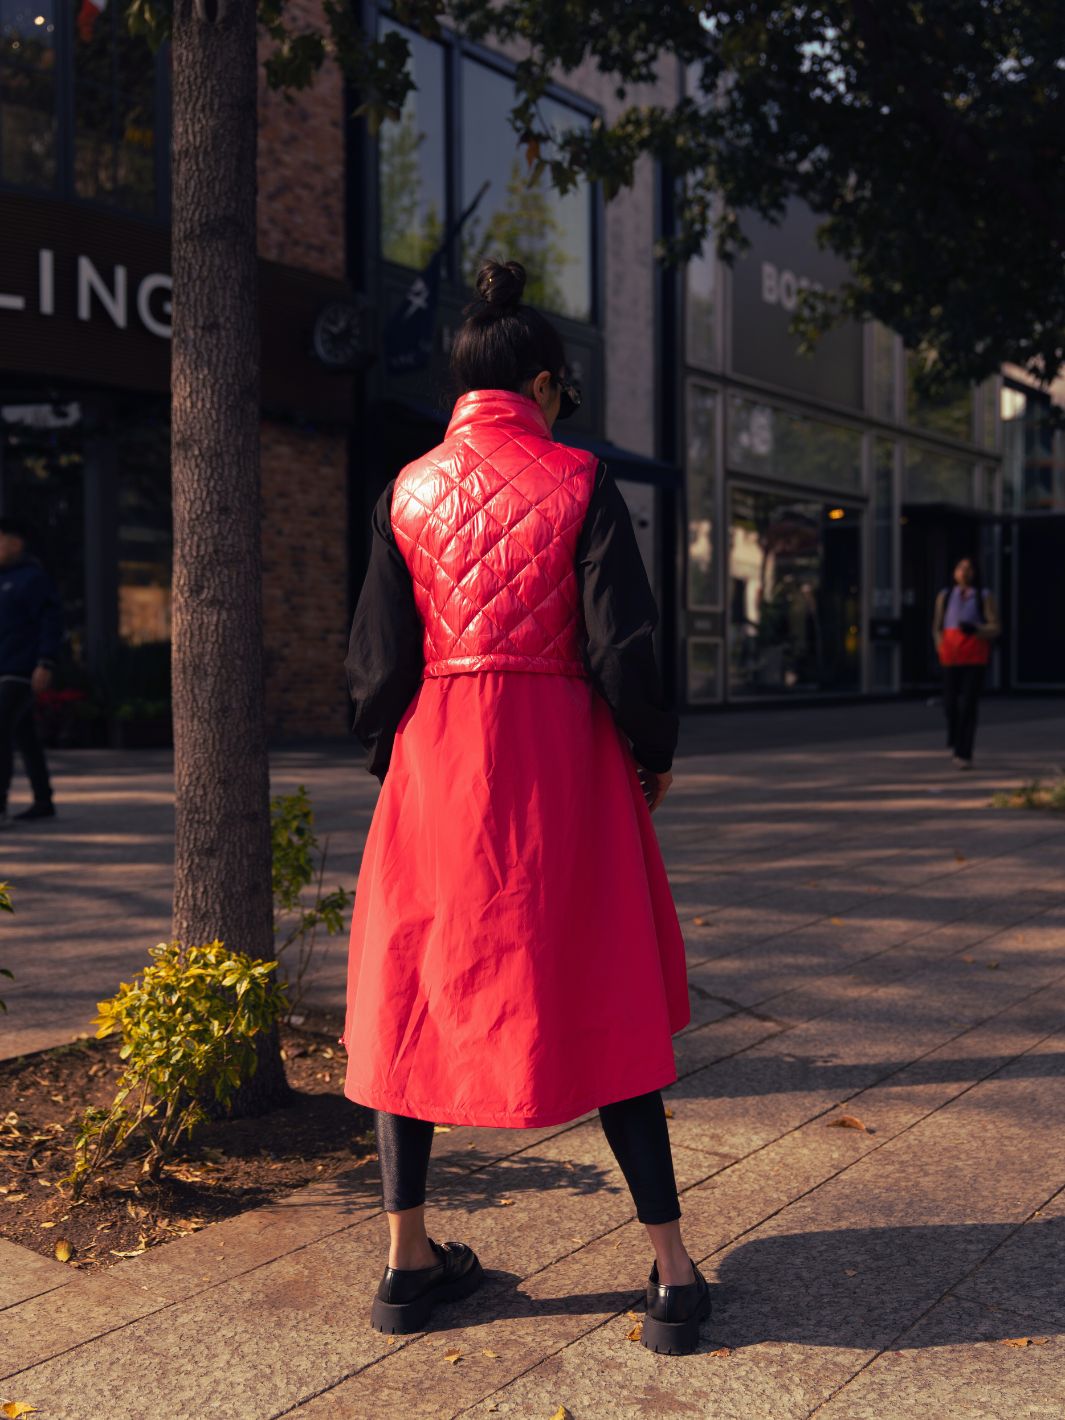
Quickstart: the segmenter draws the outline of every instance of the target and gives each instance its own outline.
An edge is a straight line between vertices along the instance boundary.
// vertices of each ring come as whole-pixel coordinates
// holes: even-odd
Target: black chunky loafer
[[[421,1269],[398,1269],[386,1267],[372,1306],[371,1323],[376,1330],[388,1334],[404,1334],[422,1330],[436,1304],[466,1297],[476,1290],[483,1280],[483,1272],[476,1254],[466,1244],[451,1242],[440,1244],[430,1239],[430,1245],[440,1259],[435,1265]]]
[[[692,1263],[695,1279],[694,1283],[668,1285],[659,1283],[656,1261],[652,1267],[647,1286],[647,1308],[641,1331],[642,1344],[657,1353],[676,1355],[690,1353],[698,1344],[700,1323],[711,1314],[712,1309],[708,1284],[696,1265]]]

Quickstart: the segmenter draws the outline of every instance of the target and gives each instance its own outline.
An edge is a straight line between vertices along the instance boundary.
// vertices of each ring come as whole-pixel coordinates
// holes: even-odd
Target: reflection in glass
[[[713,368],[717,364],[715,335],[716,261],[710,242],[704,252],[689,261],[685,270],[687,358],[693,364]]]
[[[891,440],[876,439],[874,443],[874,545],[873,612],[881,616],[891,616],[894,606],[894,479],[895,445]]]
[[[716,553],[715,503],[717,482],[715,466],[716,453],[715,438],[716,394],[704,386],[694,383],[689,386],[687,414],[687,446],[686,479],[688,519],[688,607],[705,607],[718,605]]]
[[[1007,511],[1048,511],[1065,508],[1065,467],[1055,455],[1055,441],[1049,417],[1049,401],[1047,396],[1004,384],[1001,391],[1001,419],[1003,463],[1003,503]]]
[[[75,659],[80,658],[86,629],[83,441],[82,409],[77,402],[38,404],[7,404],[0,407],[0,494],[5,512],[26,519],[34,530],[34,546],[57,585],[64,608],[64,624]]]
[[[147,401],[136,418],[123,420],[116,437],[118,493],[118,631],[121,641],[136,645],[167,641],[170,637],[172,520],[171,513],[169,427],[164,409],[155,410]]]
[[[56,74],[55,21],[51,0],[0,0],[0,179],[10,183],[48,189],[54,186],[56,177]]]
[[[380,130],[379,149],[380,219],[381,252],[384,259],[413,268],[423,268],[439,245],[445,227],[446,193],[444,54],[440,46],[390,22],[384,22],[381,32],[395,31],[407,39],[411,52],[408,67],[417,87],[408,94],[397,122],[386,122]]]
[[[873,348],[872,371],[872,413],[878,419],[895,422],[897,418],[896,391],[896,354],[897,338],[893,332],[879,322],[874,322],[872,329]]]
[[[728,440],[728,464],[736,470],[787,481],[857,491],[861,491],[861,433],[855,429],[783,410],[775,407],[732,396],[729,401]]]
[[[932,400],[919,395],[915,385],[917,359],[913,352],[906,352],[906,421],[911,427],[966,443],[973,440],[973,389],[967,385],[955,384],[942,396]]]
[[[473,60],[464,60],[462,94],[462,206],[469,205],[486,179],[492,184],[461,234],[462,274],[471,286],[485,258],[521,260],[527,270],[526,301],[573,319],[590,320],[592,304],[591,275],[591,190],[585,182],[561,196],[550,185],[545,172],[531,182],[531,171],[508,118],[515,95],[511,79]],[[538,110],[555,133],[588,125],[586,117],[556,101],[542,98]]]
[[[75,15],[74,182],[78,196],[119,205],[128,210],[151,214],[155,209],[154,118],[156,64],[145,39],[130,34],[122,8],[113,4],[100,9],[85,0],[72,0]]]
[[[704,704],[713,703],[721,699],[720,673],[720,641],[692,636],[687,642],[687,699],[690,704]]]
[[[729,562],[730,598],[729,686],[732,696],[767,695],[854,691],[860,682],[861,612],[861,515],[858,510],[797,498],[734,487],[731,493]]]
[[[907,503],[933,503],[942,502],[969,505],[974,503],[973,478],[973,466],[965,460],[910,444],[906,449],[904,468],[903,501]]]

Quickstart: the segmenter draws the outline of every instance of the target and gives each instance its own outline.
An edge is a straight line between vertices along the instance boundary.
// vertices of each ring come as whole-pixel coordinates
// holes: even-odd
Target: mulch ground
[[[141,1177],[137,1158],[119,1164],[102,1179],[90,1183],[76,1204],[57,1183],[73,1167],[77,1122],[86,1106],[111,1104],[123,1066],[118,1056],[122,1037],[90,1038],[0,1063],[0,1236],[52,1257],[61,1238],[72,1246],[69,1264],[90,1272],[263,1204],[316,1179],[327,1178],[373,1156],[372,1119],[368,1111],[343,1097],[344,1055],[337,1043],[343,1021],[309,1013],[300,1027],[281,1026],[281,1042],[288,1082],[297,1095],[289,1106],[252,1119],[206,1122],[196,1130],[156,1184]]]

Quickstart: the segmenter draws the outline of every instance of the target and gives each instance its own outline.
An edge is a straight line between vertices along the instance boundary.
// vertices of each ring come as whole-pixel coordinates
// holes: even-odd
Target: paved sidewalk
[[[367,1327],[368,1304],[383,1261],[384,1226],[368,1166],[87,1277],[14,1245],[0,1243],[0,1400],[29,1400],[49,1419],[157,1420],[176,1415],[317,1420],[497,1415],[546,1420],[564,1405],[575,1420],[660,1416],[851,1420],[1059,1418],[1065,1411],[1065,1150],[1065,816],[988,809],[991,791],[1052,770],[1065,754],[1061,705],[989,706],[975,774],[959,775],[947,764],[935,713],[918,705],[774,714],[773,749],[752,749],[749,724],[730,742],[727,717],[700,723],[700,749],[719,725],[718,752],[686,758],[659,827],[689,946],[694,1020],[676,1042],[680,1078],[668,1098],[688,1246],[717,1285],[716,1312],[694,1357],[658,1358],[625,1338],[651,1256],[595,1119],[537,1132],[454,1129],[436,1136],[433,1170],[436,1233],[470,1240],[491,1272],[486,1290],[440,1317],[447,1329],[390,1343]],[[3,874],[17,885],[22,940],[8,1026],[41,1043],[66,1038],[143,945],[165,934],[168,783],[164,758],[101,757],[94,776],[70,756],[59,836],[3,840]],[[374,791],[311,749],[277,756],[276,786],[306,782],[333,840],[341,882],[353,871]],[[334,999],[343,975],[342,947],[318,986],[322,1000]],[[830,740],[819,713],[844,717]],[[830,1127],[845,1112],[866,1128]]]

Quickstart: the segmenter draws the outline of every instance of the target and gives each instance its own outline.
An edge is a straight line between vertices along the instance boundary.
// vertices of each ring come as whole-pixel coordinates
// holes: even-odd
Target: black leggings
[[[653,1092],[598,1108],[604,1133],[632,1194],[640,1223],[659,1224],[680,1219],[680,1211],[665,1113],[660,1091]],[[426,1198],[426,1181],[435,1125],[419,1119],[375,1111],[375,1123],[385,1211],[398,1212],[422,1205]]]

